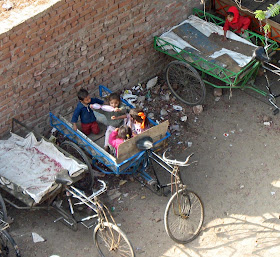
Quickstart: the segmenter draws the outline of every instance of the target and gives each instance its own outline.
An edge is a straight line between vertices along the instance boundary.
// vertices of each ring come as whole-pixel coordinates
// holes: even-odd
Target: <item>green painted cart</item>
[[[203,56],[200,51],[196,51],[196,49],[187,46],[181,47],[173,40],[167,40],[164,36],[154,38],[154,47],[156,50],[166,54],[176,59],[168,64],[166,71],[166,78],[168,86],[174,95],[181,101],[192,106],[202,104],[206,94],[205,83],[217,88],[228,88],[251,89],[263,95],[272,98],[275,96],[271,92],[269,88],[267,92],[256,87],[253,83],[260,67],[265,63],[253,56],[249,62],[241,68],[237,69],[223,63],[224,59],[216,59]],[[185,23],[175,27],[175,32],[183,39],[190,39],[192,44],[195,48],[200,45],[210,52],[215,52],[216,46],[212,44],[206,36],[197,32],[193,32],[194,28]],[[276,42],[256,33],[246,30],[246,37],[244,39],[255,45],[254,47],[261,46],[265,49],[265,53],[268,57],[272,52],[278,48],[278,44]],[[204,12],[201,10],[194,8],[193,11],[194,16],[199,18],[204,22],[211,24],[211,26],[223,26],[224,20],[211,14]],[[270,98],[270,101],[279,112],[278,106]],[[218,44],[223,44],[220,39]],[[221,40],[221,31],[220,38]],[[229,33],[236,34],[231,32]]]

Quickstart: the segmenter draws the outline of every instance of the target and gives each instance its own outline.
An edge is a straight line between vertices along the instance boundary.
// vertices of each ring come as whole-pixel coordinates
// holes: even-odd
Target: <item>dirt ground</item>
[[[279,194],[280,196],[279,151],[280,143],[277,139],[280,133],[280,126],[279,115],[273,116],[271,106],[266,103],[264,97],[257,99],[257,95],[251,91],[232,90],[232,96],[229,100],[230,91],[225,89],[221,98],[213,97],[213,88],[207,86],[207,93],[203,113],[195,115],[191,108],[179,102],[170,95],[168,102],[165,98],[168,92],[161,76],[159,82],[145,104],[148,108],[148,113],[154,113],[154,118],[160,120],[160,110],[165,108],[169,114],[161,119],[170,119],[171,136],[168,142],[172,152],[177,159],[182,160],[190,153],[194,153],[192,160],[198,163],[181,169],[183,178],[188,187],[199,195],[204,204],[205,217],[204,222],[200,235],[192,242],[186,245],[175,244],[166,234],[163,220],[164,210],[170,196],[158,196],[136,181],[131,181],[129,177],[105,176],[104,180],[109,184],[108,192],[113,189],[117,189],[122,195],[118,198],[110,200],[106,192],[101,198],[113,211],[116,221],[131,241],[135,250],[136,256],[161,257],[181,257],[186,256],[197,257],[220,256],[224,257],[249,256],[279,256],[280,246]],[[16,210],[8,205],[8,213],[15,220],[11,225],[10,231],[19,246],[23,256],[34,257],[34,256],[47,257],[53,255],[64,257],[84,256],[82,257],[98,256],[92,240],[92,229],[88,229],[80,225],[78,231],[74,232],[62,224],[53,222],[54,218],[51,214],[44,211],[36,211]],[[45,238],[44,242],[34,243],[31,235],[33,231]],[[256,83],[259,87],[264,88],[265,82],[264,77],[258,77]],[[182,111],[175,111],[172,105],[178,105],[182,107]],[[273,82],[277,92],[278,79],[274,77]],[[124,185],[119,185],[120,180],[128,180]],[[182,116],[188,116],[187,121],[181,121]]]

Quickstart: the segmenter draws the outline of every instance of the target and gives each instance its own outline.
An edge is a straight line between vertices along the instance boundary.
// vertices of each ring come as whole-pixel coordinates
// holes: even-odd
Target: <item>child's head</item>
[[[85,89],[80,89],[77,94],[78,95],[78,99],[83,103],[85,104],[89,104],[91,101],[91,99],[87,90]]]
[[[234,13],[230,12],[227,12],[227,19],[229,22],[233,22],[232,21],[234,17]]]
[[[132,136],[132,131],[130,127],[126,125],[122,125],[118,130],[118,138],[120,138],[126,140],[131,138]]]
[[[149,121],[148,119],[141,108],[132,108],[129,113],[131,117],[132,118],[134,123],[138,123],[141,124],[141,128],[143,129],[147,127],[149,125]]]
[[[111,93],[109,96],[109,105],[115,108],[119,107],[121,101],[120,96],[119,94],[115,93]]]

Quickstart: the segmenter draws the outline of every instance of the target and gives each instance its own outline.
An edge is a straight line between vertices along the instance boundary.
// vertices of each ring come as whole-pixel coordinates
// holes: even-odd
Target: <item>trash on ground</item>
[[[127,181],[128,180],[120,180],[119,185],[120,186],[124,185]]]
[[[222,98],[220,97],[216,97],[215,100],[217,102]]]
[[[274,194],[275,196],[275,192],[271,192],[272,197]]]
[[[141,84],[139,82],[138,85],[133,87],[132,86],[132,90],[141,91],[143,91],[143,88]]]
[[[123,196],[126,197],[128,196],[128,193],[124,193]]]
[[[243,189],[244,187],[244,185],[240,185],[240,189]]]
[[[222,134],[226,137],[228,137],[230,135],[227,133]]]
[[[265,127],[266,126],[270,126],[271,124],[271,122],[264,122]]]
[[[157,84],[158,78],[159,77],[154,77],[154,78],[149,80],[146,85],[146,88],[149,89],[153,87]]]
[[[161,99],[167,101],[171,100],[170,99],[170,94],[168,93],[166,94],[161,96]]]
[[[203,106],[201,105],[197,105],[192,108],[194,113],[197,115],[198,114],[202,113],[203,109]]]
[[[187,116],[183,116],[179,119],[183,122],[187,121],[188,117]]]
[[[160,114],[161,116],[165,116],[169,114],[168,113],[165,109],[161,109]]]
[[[191,147],[192,146],[192,142],[189,141],[187,144],[188,147]]]
[[[178,111],[182,111],[183,109],[181,106],[177,105],[173,105],[173,109]]]
[[[32,232],[32,236],[34,244],[35,243],[39,242],[43,242],[46,240],[38,234],[34,232]]]
[[[109,191],[108,189],[107,194],[110,200],[113,200],[121,196],[121,193],[117,190],[119,189],[112,189],[110,190]]]
[[[180,126],[175,124],[171,126],[170,125],[170,130],[179,131],[180,131]]]
[[[141,199],[146,199],[146,196],[141,196]]]
[[[154,117],[154,113],[149,113],[148,116],[148,118],[152,119],[153,121]]]
[[[217,97],[221,97],[222,95],[222,88],[214,88],[214,96]]]

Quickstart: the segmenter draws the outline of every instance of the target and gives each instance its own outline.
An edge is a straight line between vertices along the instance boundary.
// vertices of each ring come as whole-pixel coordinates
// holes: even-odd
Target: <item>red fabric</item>
[[[234,15],[234,17],[232,21],[230,22],[226,19],[223,29],[225,31],[229,30],[229,28],[232,28],[236,33],[240,33],[242,28],[245,30],[247,30],[250,24],[251,20],[247,17],[241,16],[239,13],[238,9],[234,6],[233,6],[228,9],[228,12],[232,12]]]
[[[99,134],[100,130],[98,123],[95,121],[96,122],[88,123],[81,123],[81,129],[82,131],[85,135],[89,135],[92,131],[93,134]]]
[[[117,153],[118,147],[119,145],[124,142],[124,139],[119,138],[117,137],[118,133],[118,131],[114,131],[110,134],[109,139],[109,144],[113,146],[116,150],[116,155],[117,157]]]

